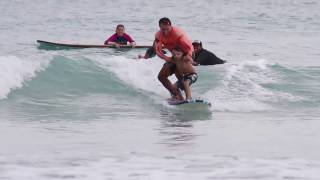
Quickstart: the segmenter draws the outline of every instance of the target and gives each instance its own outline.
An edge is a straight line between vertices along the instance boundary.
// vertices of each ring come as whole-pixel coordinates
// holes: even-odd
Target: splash
[[[142,60],[132,59],[120,56],[114,56],[107,58],[97,56],[95,57],[90,57],[97,65],[111,72],[118,78],[123,82],[136,89],[156,95],[164,98],[169,96],[169,94],[165,88],[162,85],[157,78],[160,70],[163,65],[163,61],[156,58],[151,59],[147,60]],[[172,75],[170,78],[171,82],[174,82],[176,79]]]
[[[242,62],[238,64],[232,64],[226,67],[226,74],[219,87],[215,89],[208,92],[205,96],[212,97],[212,101],[215,102],[214,110],[227,111],[238,111],[242,112],[261,111],[270,110],[273,108],[271,103],[275,103],[281,101],[297,101],[301,100],[300,97],[297,97],[287,92],[283,92],[272,89],[266,87],[267,84],[277,84],[281,83],[281,75],[272,69],[273,64],[270,63],[266,60],[261,59],[256,61],[248,61]]]
[[[44,61],[32,60],[22,59],[18,57],[14,56],[0,56],[0,100],[3,99],[7,98],[11,91],[18,89],[24,86],[26,81],[27,81],[35,77],[37,73],[45,68],[47,63]]]

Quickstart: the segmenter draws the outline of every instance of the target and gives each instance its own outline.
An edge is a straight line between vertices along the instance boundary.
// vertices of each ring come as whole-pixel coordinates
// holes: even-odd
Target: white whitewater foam
[[[272,106],[268,103],[283,101],[289,101],[289,102],[301,100],[301,97],[296,97],[290,93],[270,90],[262,86],[262,84],[267,83],[276,84],[282,81],[281,76],[275,72],[270,68],[271,64],[266,60],[261,59],[256,61],[246,61],[236,64],[220,66],[226,68],[226,74],[220,85],[216,88],[211,90],[204,94],[203,97],[213,103],[212,110],[225,111],[236,111],[245,112],[271,110]],[[161,98],[165,98],[169,96],[169,94],[159,81],[157,77],[160,70],[163,65],[163,60],[156,58],[146,60],[142,59],[132,59],[120,56],[113,56],[108,58],[99,56],[90,56],[89,59],[91,59],[101,67],[115,74],[115,76],[124,82],[134,88],[155,94],[157,99]],[[173,82],[177,81],[176,80],[175,76],[168,77]],[[195,96],[197,95],[195,91]]]
[[[41,61],[33,59],[22,59],[18,57],[14,56],[0,56],[0,100],[8,97],[8,95],[12,90],[20,88],[24,85],[24,82],[36,76],[36,73],[44,69],[47,64],[47,61]]]
[[[298,101],[302,99],[286,92],[274,91],[267,89],[260,84],[269,83],[276,84],[281,82],[280,76],[267,66],[273,65],[262,59],[255,61],[248,61],[242,62],[238,64],[231,64],[231,66],[224,66],[227,68],[225,77],[220,86],[217,88],[208,92],[205,96],[211,97],[213,102],[215,102],[214,109],[222,111],[239,111],[243,112],[260,111],[269,110],[273,108],[266,102],[293,101]]]
[[[156,94],[158,96],[164,97],[168,97],[169,95],[168,91],[164,88],[157,78],[159,72],[163,65],[164,61],[157,58],[147,59],[149,60],[141,59],[132,59],[121,56],[113,56],[109,58],[105,58],[100,56],[91,57],[89,58],[97,62],[100,67],[104,68],[113,73],[121,80],[125,83],[139,90],[141,90]],[[171,82],[175,82],[176,78],[173,76],[170,77]]]

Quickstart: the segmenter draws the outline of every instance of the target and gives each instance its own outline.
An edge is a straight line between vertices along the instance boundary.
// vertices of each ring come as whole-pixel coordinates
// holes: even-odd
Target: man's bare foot
[[[178,95],[174,96],[172,96],[166,100],[170,101],[183,101],[184,99],[184,98]]]

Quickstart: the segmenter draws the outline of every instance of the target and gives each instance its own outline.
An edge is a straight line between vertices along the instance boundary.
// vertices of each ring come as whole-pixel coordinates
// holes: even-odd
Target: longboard
[[[78,48],[118,48],[113,45],[103,45],[85,44],[79,44],[65,43],[51,42],[49,41],[37,40],[37,44],[38,42],[40,44],[40,48],[44,48],[47,47],[57,49],[61,49]],[[130,45],[121,45],[119,48],[150,48],[153,46],[141,45],[137,45],[133,47]]]

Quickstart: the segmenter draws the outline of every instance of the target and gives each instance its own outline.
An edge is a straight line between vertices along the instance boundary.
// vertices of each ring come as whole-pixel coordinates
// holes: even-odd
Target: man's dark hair
[[[171,22],[169,18],[165,17],[164,17],[160,19],[159,22],[159,27],[161,24],[166,25],[171,25]]]

